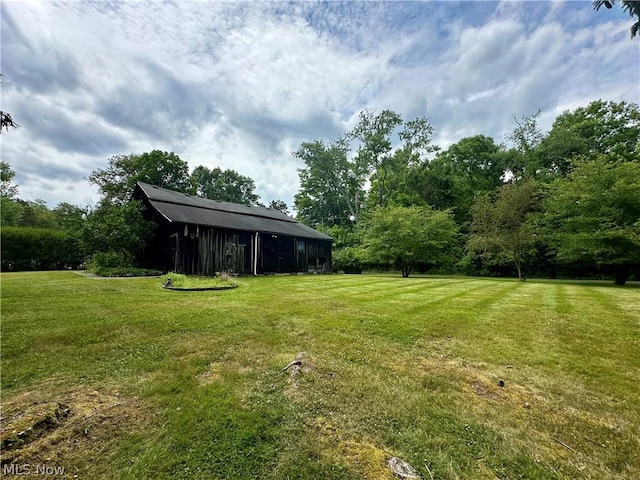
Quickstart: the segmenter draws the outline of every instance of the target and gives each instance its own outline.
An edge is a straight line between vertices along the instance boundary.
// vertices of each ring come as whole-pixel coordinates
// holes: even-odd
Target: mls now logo
[[[58,466],[52,466],[44,464],[30,465],[32,464],[6,464],[2,466],[2,474],[5,475],[30,476],[30,475],[37,476],[51,476],[64,475],[65,471],[64,467]]]

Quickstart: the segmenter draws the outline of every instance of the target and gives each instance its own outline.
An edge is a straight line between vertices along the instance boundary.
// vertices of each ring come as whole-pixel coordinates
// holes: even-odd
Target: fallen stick
[[[283,372],[295,365],[301,365],[302,362],[299,360],[293,360],[282,369],[282,373]]]
[[[577,455],[579,455],[579,453],[574,449],[565,443],[558,439],[554,437],[551,437],[552,439],[567,449],[573,452]]]
[[[302,364],[302,358],[305,352],[301,352],[296,355],[295,359],[285,366],[282,370],[282,372],[283,372],[287,370],[293,366],[298,366]]]

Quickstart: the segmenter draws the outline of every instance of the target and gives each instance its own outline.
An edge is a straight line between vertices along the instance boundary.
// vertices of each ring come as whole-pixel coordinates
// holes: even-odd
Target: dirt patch
[[[0,427],[0,435],[2,451],[13,450],[17,449],[35,440],[46,432],[56,428],[67,418],[70,412],[70,408],[66,405],[53,402],[44,402],[26,406],[22,405],[12,405],[13,408],[3,409],[0,418],[2,422],[2,427]]]
[[[52,394],[47,386],[42,386],[37,390],[25,392],[9,398],[4,398],[0,409],[2,449],[0,460],[4,472],[24,477],[25,472],[17,470],[18,466],[30,465],[32,471],[28,474],[37,474],[36,466],[48,466],[64,470],[64,474],[72,477],[84,471],[98,460],[102,461],[117,450],[119,438],[140,429],[147,425],[152,414],[144,406],[142,401],[135,397],[125,397],[116,392],[92,389],[85,387]]]
[[[471,385],[471,387],[476,394],[480,396],[484,397],[488,399],[497,399],[501,396],[496,392],[492,391],[491,387],[478,381],[479,380],[474,380]]]
[[[392,455],[383,448],[379,447],[372,442],[360,436],[351,435],[332,424],[326,418],[315,418],[313,425],[318,433],[318,440],[328,454],[336,461],[345,463],[353,470],[359,473],[363,478],[380,480],[387,479],[397,479],[387,465],[387,461]]]

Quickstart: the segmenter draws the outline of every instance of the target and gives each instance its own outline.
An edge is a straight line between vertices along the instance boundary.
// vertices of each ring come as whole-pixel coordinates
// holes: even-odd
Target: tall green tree
[[[114,252],[135,262],[140,259],[146,245],[151,241],[155,225],[144,219],[142,204],[131,197],[136,182],[140,181],[186,193],[193,193],[187,164],[175,154],[156,150],[147,153],[115,156],[110,158],[106,169],[97,169],[89,176],[89,181],[100,188],[101,198],[96,207],[89,211],[83,226],[82,237],[88,252]]]
[[[640,107],[635,103],[595,100],[585,107],[579,107],[572,111],[567,111],[556,117],[548,134],[541,142],[538,149],[538,154],[543,164],[554,174],[564,176],[570,171],[572,157],[593,158],[602,154],[609,155],[614,154],[616,158],[628,161],[640,161]]]
[[[480,135],[464,138],[436,156],[427,166],[428,171],[427,176],[439,185],[441,199],[436,198],[430,203],[441,208],[452,208],[457,222],[462,225],[470,221],[470,209],[476,196],[491,192],[504,183],[502,179],[505,168],[498,154],[500,148],[491,137]]]
[[[519,121],[515,115],[513,116],[516,126],[506,137],[512,148],[503,150],[499,156],[501,162],[505,167],[507,176],[517,180],[525,178],[532,179],[537,179],[546,176],[546,170],[541,163],[538,152],[538,148],[544,137],[544,135],[539,126],[538,119],[540,111],[532,115],[523,116]]]
[[[18,226],[22,217],[23,209],[22,205],[18,202],[16,197],[18,192],[17,187],[13,182],[15,177],[15,172],[7,162],[0,162],[0,226]]]
[[[132,265],[138,263],[143,256],[144,250],[151,240],[156,227],[153,223],[145,220],[143,212],[143,206],[141,202],[133,200],[125,203],[112,203],[104,199],[94,208],[89,210],[83,223],[81,235],[83,246],[88,254],[100,252],[113,252],[127,259]]]
[[[424,116],[405,122],[400,115],[390,110],[384,110],[378,114],[366,110],[360,113],[358,122],[347,136],[358,144],[355,161],[359,171],[363,172],[371,186],[368,194],[370,206],[386,206],[392,203],[404,203],[398,200],[406,198],[402,191],[410,168],[418,165],[425,160],[425,156],[437,150],[437,146],[432,144],[433,127]]]
[[[191,175],[191,183],[194,187],[197,195],[208,199],[242,204],[251,206],[255,205],[259,202],[260,198],[255,192],[255,182],[250,177],[241,175],[237,171],[230,169],[225,170],[218,167],[211,169],[204,166],[198,166],[193,171]]]
[[[307,222],[312,226],[319,226],[341,224],[347,224],[351,217],[355,222],[359,219],[363,201],[366,172],[355,162],[348,159],[349,145],[347,138],[341,138],[328,144],[319,139],[311,142],[303,142],[294,155],[304,162],[304,167],[298,169],[300,188],[294,199],[296,210],[300,219]]]
[[[157,149],[147,153],[124,155],[117,155],[110,158],[106,169],[97,169],[89,176],[89,182],[99,187],[103,200],[110,203],[127,203],[130,199],[136,182],[141,181],[157,186],[174,190],[185,193],[192,193],[193,189],[190,182],[188,164],[172,152],[164,152]]]
[[[526,265],[525,261],[536,241],[536,229],[532,227],[531,220],[533,214],[539,212],[541,207],[541,192],[539,184],[531,180],[526,180],[518,182],[512,182],[498,189],[494,196],[486,195],[477,198],[472,208],[471,234],[468,245],[472,249],[480,252],[481,257],[486,261],[500,262],[506,260],[513,262],[518,274],[518,278],[523,281],[526,279]]]
[[[546,220],[560,260],[566,262],[589,262],[595,265],[608,267],[613,270],[615,283],[624,286],[631,268],[640,266],[640,162],[612,161],[611,157],[601,155],[594,160],[574,159],[574,169],[564,178],[556,180],[552,185],[551,193],[546,202]]]
[[[356,162],[360,171],[366,174],[375,176],[376,188],[376,205],[385,206],[390,189],[388,182],[392,175],[398,159],[392,155],[392,141],[391,136],[395,129],[402,125],[402,119],[400,115],[390,110],[384,110],[376,116],[373,112],[365,110],[360,113],[358,122],[349,134],[350,138],[359,142],[356,158]]]
[[[80,231],[82,227],[88,211],[84,208],[66,202],[62,202],[53,209],[53,214],[58,228],[69,231]]]
[[[455,250],[456,242],[457,227],[449,211],[439,211],[426,206],[403,207],[399,206],[376,207],[364,225],[363,252],[366,259],[372,263],[389,265],[401,270],[403,277],[408,277],[412,271],[417,265],[422,264],[433,266],[439,265],[451,260],[451,254]]]
[[[12,199],[16,197],[18,192],[17,185],[14,185],[13,182],[15,178],[15,171],[11,167],[9,163],[5,162],[0,162],[0,196],[5,197]]]
[[[21,207],[21,214],[17,226],[40,228],[54,228],[58,227],[55,215],[49,208],[45,201],[40,199],[33,201],[18,199],[16,201]]]

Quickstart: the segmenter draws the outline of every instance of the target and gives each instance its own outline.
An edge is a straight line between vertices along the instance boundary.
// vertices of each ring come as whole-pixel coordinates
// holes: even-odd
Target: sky
[[[640,38],[630,39],[631,17],[617,4],[610,10],[594,11],[590,1],[271,2],[157,1],[1,1],[1,34],[2,110],[10,113],[21,128],[0,134],[1,158],[15,170],[20,199],[44,199],[51,208],[63,201],[82,206],[95,205],[100,197],[97,188],[87,181],[93,170],[106,167],[111,156],[160,150],[175,153],[193,169],[199,165],[232,169],[253,179],[263,204],[279,198],[291,206],[299,187],[298,168],[304,166],[293,154],[304,141],[335,139],[354,126],[360,111],[392,109],[407,120],[426,115],[434,129],[433,142],[443,148],[471,135],[484,134],[500,143],[515,126],[514,119],[540,111],[539,124],[547,132],[556,116],[598,99],[640,103]]]

